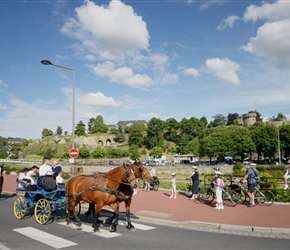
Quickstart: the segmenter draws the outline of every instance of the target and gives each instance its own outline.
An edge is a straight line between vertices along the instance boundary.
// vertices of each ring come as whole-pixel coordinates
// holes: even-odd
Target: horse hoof
[[[66,225],[67,227],[71,227],[71,223],[67,223]]]
[[[129,231],[133,232],[137,230],[136,229],[133,225],[132,227],[129,227]]]
[[[77,231],[78,230],[82,230],[82,226],[76,226]]]
[[[94,229],[93,232],[98,234],[99,232],[100,234],[100,230],[98,229]]]
[[[116,226],[113,224],[112,226],[111,224],[110,231],[111,232],[116,232],[117,230]]]

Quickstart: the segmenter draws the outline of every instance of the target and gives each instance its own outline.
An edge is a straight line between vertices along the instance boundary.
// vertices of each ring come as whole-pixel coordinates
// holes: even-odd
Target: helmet
[[[215,170],[219,171],[221,169],[217,166],[215,166],[214,169]]]

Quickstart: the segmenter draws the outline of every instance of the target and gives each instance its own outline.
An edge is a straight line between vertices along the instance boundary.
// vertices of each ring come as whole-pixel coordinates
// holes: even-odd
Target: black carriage
[[[18,189],[18,178],[17,181],[16,196],[13,207],[14,214],[17,219],[22,219],[33,212],[36,220],[40,224],[46,224],[51,217],[53,213],[59,210],[63,210],[66,214],[68,210],[68,203],[67,198],[65,193],[65,189],[64,185],[57,185],[56,190],[48,190],[44,188],[40,185],[38,185],[39,182],[37,181],[37,185],[35,185],[35,188],[28,187],[27,189]],[[81,207],[79,203],[78,212],[79,214]]]

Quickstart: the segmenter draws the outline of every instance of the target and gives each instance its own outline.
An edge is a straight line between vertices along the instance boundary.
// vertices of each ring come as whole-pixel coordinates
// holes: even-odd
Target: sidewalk
[[[241,204],[234,207],[229,207],[225,206],[224,210],[218,210],[214,209],[213,204],[203,204],[197,201],[190,201],[183,193],[178,193],[177,199],[169,199],[170,194],[170,190],[163,190],[146,192],[142,189],[138,187],[138,194],[133,196],[131,207],[131,215],[133,220],[155,220],[163,224],[168,223],[182,224],[221,229],[234,229],[244,231],[257,232],[290,234],[290,220],[288,219],[290,210],[290,203],[275,203],[270,206],[262,206],[257,204],[255,207],[250,208],[245,205]],[[4,181],[3,192],[15,192],[16,180],[17,176],[11,175],[6,175]],[[121,203],[120,208],[121,215],[124,216],[125,210],[125,203]]]

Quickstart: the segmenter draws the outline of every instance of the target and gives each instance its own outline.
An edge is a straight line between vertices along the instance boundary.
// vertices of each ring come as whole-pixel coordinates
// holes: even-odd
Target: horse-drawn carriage
[[[33,213],[37,222],[40,224],[45,224],[51,219],[51,215],[58,210],[63,210],[67,212],[68,210],[68,202],[67,198],[65,194],[65,190],[64,185],[57,185],[56,189],[51,191],[46,189],[40,185],[38,178],[36,184],[36,188],[29,190],[16,187],[16,197],[14,202],[13,209],[15,217],[19,219],[23,219],[24,217]],[[81,206],[79,203],[78,212],[80,212]],[[18,185],[18,179],[17,181],[17,187]]]
[[[114,215],[106,220],[103,224],[114,222],[111,226],[110,232],[115,232],[118,224],[119,210],[120,203],[124,201],[126,205],[126,216],[128,227],[132,232],[135,229],[130,220],[130,207],[133,194],[133,188],[137,187],[137,178],[143,178],[150,182],[153,180],[147,169],[139,162],[136,162],[130,166],[125,164],[112,170],[107,173],[99,173],[92,175],[81,175],[70,178],[64,186],[58,185],[56,190],[52,191],[48,191],[39,185],[37,185],[37,190],[33,191],[21,190],[17,189],[17,196],[14,202],[14,214],[16,218],[20,219],[24,218],[29,210],[34,209],[34,214],[36,221],[40,224],[45,224],[50,219],[52,214],[57,210],[62,209],[66,211],[66,219],[68,227],[72,218],[75,218],[77,229],[81,229],[81,222],[78,216],[81,209],[80,201],[86,202],[93,206],[95,217],[93,227],[95,232],[98,232],[101,224],[98,219],[103,206],[108,205],[114,210]],[[18,194],[24,191],[25,195]]]

